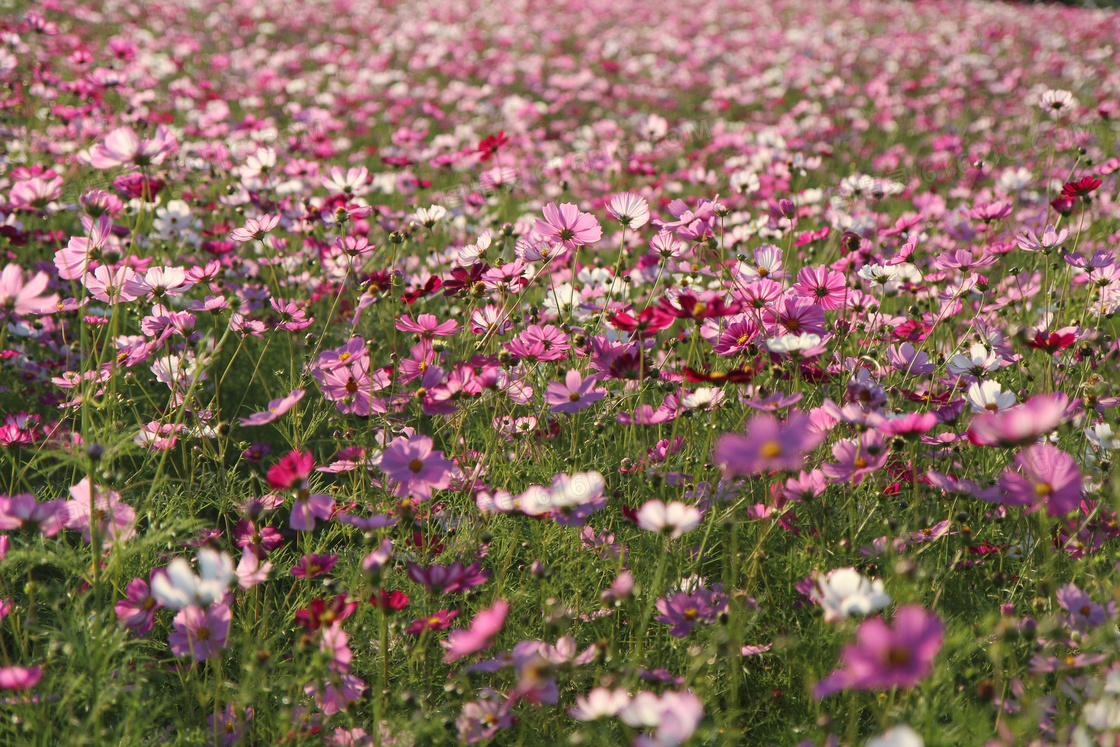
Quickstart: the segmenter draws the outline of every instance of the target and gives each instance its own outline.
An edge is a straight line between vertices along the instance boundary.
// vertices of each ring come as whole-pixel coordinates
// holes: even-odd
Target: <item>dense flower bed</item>
[[[499,2],[79,2],[54,0],[0,17],[0,564],[0,742],[7,744],[413,745],[492,742],[496,744],[1120,745],[1117,491],[1111,479],[1117,402],[1120,209],[1118,17],[1099,10],[957,2]]]

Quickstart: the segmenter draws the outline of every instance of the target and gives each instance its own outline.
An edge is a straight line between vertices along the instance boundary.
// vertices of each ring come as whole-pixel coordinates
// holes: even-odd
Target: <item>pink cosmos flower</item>
[[[294,301],[272,297],[269,301],[271,307],[278,315],[277,329],[285,331],[298,331],[309,327],[314,319],[307,316],[307,312]]]
[[[55,252],[54,263],[59,272],[59,277],[64,280],[80,279],[99,264],[93,257],[99,257],[111,234],[112,224],[108,217],[102,215],[95,221],[83,215],[82,221],[83,227],[88,236],[75,236],[69,239],[67,246]]]
[[[939,424],[939,420],[936,414],[931,412],[923,413],[912,412],[896,417],[886,418],[875,424],[875,428],[885,436],[896,436],[908,439],[916,439]]]
[[[458,629],[451,632],[447,641],[439,642],[447,650],[442,661],[449,665],[464,657],[489,648],[492,644],[493,637],[501,630],[508,612],[508,603],[503,599],[498,599],[491,607],[478,612],[470,624],[469,629]]]
[[[511,699],[500,695],[490,688],[484,688],[479,692],[480,700],[466,703],[461,714],[456,720],[460,741],[468,745],[494,738],[500,730],[512,727],[514,722]]]
[[[275,421],[287,412],[304,397],[305,389],[295,389],[287,396],[271,400],[265,411],[254,413],[247,417],[240,418],[242,427],[248,427],[264,425]]]
[[[325,521],[330,518],[334,508],[334,501],[331,496],[324,494],[310,494],[307,490],[298,491],[292,509],[289,524],[291,528],[297,531],[314,531],[317,519]]]
[[[367,417],[374,413],[387,413],[387,404],[384,399],[373,397],[372,393],[387,388],[391,382],[389,375],[381,368],[371,371],[369,356],[361,356],[350,363],[327,368],[319,367],[313,369],[312,374],[319,386],[324,398],[334,403],[339,412]]]
[[[433,442],[430,437],[418,434],[407,438],[399,437],[393,441],[385,448],[379,468],[389,477],[399,483],[397,494],[400,497],[414,496],[423,500],[431,499],[433,489],[448,489],[454,467],[453,463],[443,457],[443,451],[433,451]]]
[[[436,594],[448,594],[462,592],[467,592],[485,583],[490,577],[490,572],[483,570],[478,562],[465,566],[459,561],[455,561],[450,566],[435,565],[425,568],[415,564],[411,564],[408,571],[408,575],[410,579]]]
[[[136,514],[134,509],[121,501],[120,495],[113,491],[97,490],[93,507],[96,512],[100,535],[106,547],[117,541],[125,541],[133,536],[136,519]],[[88,477],[69,489],[71,499],[65,503],[65,527],[81,531],[84,542],[91,543],[91,518],[90,483]]]
[[[368,574],[379,574],[381,570],[392,558],[394,542],[390,539],[386,538],[382,542],[378,549],[369,554],[364,558],[362,563],[363,571]]]
[[[833,447],[832,452],[838,463],[826,463],[821,466],[821,470],[830,481],[844,483],[851,482],[853,486],[860,484],[865,476],[885,466],[889,451],[878,432],[869,429],[858,440],[852,439],[839,441]]]
[[[806,502],[822,494],[827,486],[827,481],[823,473],[818,469],[814,469],[807,473],[803,470],[795,477],[788,477],[782,489],[782,497],[786,500],[793,502]]]
[[[913,687],[931,673],[933,661],[943,644],[943,625],[936,614],[927,612],[916,604],[900,607],[895,615],[894,624],[890,627],[879,618],[867,619],[858,628],[856,644],[845,647],[841,655],[842,666],[819,683],[814,690],[815,697],[820,699],[847,689],[880,690]]]
[[[404,631],[407,635],[419,635],[425,631],[430,630],[441,630],[446,629],[459,614],[458,610],[450,610],[442,609],[428,616],[414,620]]]
[[[783,334],[799,335],[803,333],[824,335],[826,320],[823,307],[807,298],[799,297],[786,297],[774,306],[766,308],[763,313],[763,319],[768,335],[775,336]]]
[[[1000,412],[982,413],[975,417],[968,430],[968,437],[973,444],[1005,447],[1022,446],[1033,443],[1041,436],[1051,432],[1063,421],[1068,403],[1068,396],[1060,393],[1038,395],[1019,405]]]
[[[925,351],[919,351],[910,343],[904,343],[898,346],[891,345],[888,349],[888,361],[895,370],[914,376],[924,376],[934,373],[936,368]]]
[[[30,531],[39,531],[44,537],[52,537],[60,531],[68,517],[63,500],[55,500],[38,503],[32,494],[18,494],[14,496],[0,496],[0,530],[6,530],[23,528]]]
[[[247,728],[247,721],[253,718],[254,713],[251,707],[242,709],[239,705],[231,703],[227,705],[222,713],[216,715],[212,714],[207,715],[208,732],[212,735],[217,734],[217,741],[209,743],[226,746],[238,743],[245,735]]]
[[[272,568],[272,563],[268,560],[262,565],[258,556],[252,549],[246,548],[243,552],[235,573],[240,588],[247,590],[267,580],[268,575]]]
[[[122,266],[112,270],[107,265],[102,265],[82,276],[82,281],[93,297],[102,302],[113,305],[135,301],[140,295],[134,291],[134,281],[136,273],[129,266]]]
[[[1074,584],[1070,583],[1058,589],[1055,596],[1061,607],[1069,613],[1068,624],[1072,629],[1084,633],[1093,628],[1099,627],[1117,616],[1117,605],[1115,601],[1109,600],[1107,608],[1093,601],[1089,595]]]
[[[50,178],[42,177],[37,177],[17,182],[12,188],[9,194],[7,207],[8,211],[23,210],[31,212],[40,211],[53,211],[58,209],[54,202],[62,196],[63,179],[55,176]]]
[[[320,650],[331,657],[330,669],[335,672],[349,672],[353,654],[348,645],[348,636],[342,628],[338,620],[334,624],[320,627]]]
[[[714,450],[714,461],[727,476],[739,476],[754,475],[770,471],[794,472],[801,469],[807,455],[823,441],[825,434],[809,429],[810,417],[795,409],[784,423],[769,414],[758,415],[749,422],[745,434],[726,434],[721,437]]]
[[[173,631],[169,636],[168,642],[173,654],[178,657],[190,656],[197,662],[203,661],[215,655],[225,647],[231,620],[231,609],[226,603],[222,602],[210,606],[204,610],[194,605],[185,607],[177,613],[172,622]]]
[[[0,274],[0,309],[6,309],[9,313],[19,316],[34,314],[48,314],[56,311],[59,298],[58,294],[44,295],[43,293],[47,288],[49,279],[45,272],[38,272],[25,282],[21,266],[8,263]]]
[[[252,519],[243,518],[235,525],[233,532],[235,545],[255,555],[260,559],[264,559],[267,553],[282,544],[284,538],[275,528],[266,525],[257,526]],[[260,509],[254,506],[250,508],[249,513],[259,513]],[[282,502],[279,496],[271,496],[275,498]]]
[[[259,219],[251,218],[247,220],[245,226],[233,230],[230,234],[230,239],[235,242],[242,243],[261,239],[278,225],[279,221],[279,216],[266,214],[261,216]]]
[[[1047,443],[1030,445],[1016,455],[1015,462],[1020,472],[1007,470],[999,482],[1004,494],[1003,502],[1010,505],[1039,507],[1042,503],[1046,504],[1049,516],[1062,516],[1078,507],[1083,490],[1080,470],[1071,456]]]
[[[153,138],[141,140],[130,127],[121,127],[114,130],[107,135],[104,142],[93,146],[88,153],[88,163],[96,169],[109,169],[126,164],[133,164],[138,166],[159,165],[169,153],[175,152],[178,148],[177,140],[166,127],[160,124]]]
[[[270,487],[274,490],[286,490],[294,488],[305,488],[307,480],[314,468],[314,458],[310,452],[291,451],[268,470],[267,479]]]
[[[0,689],[13,690],[20,690],[32,688],[39,682],[42,676],[42,668],[37,666],[28,668],[16,666],[0,667]]]
[[[304,687],[305,694],[315,698],[317,704],[324,715],[330,716],[345,708],[351,703],[359,699],[368,686],[361,679],[350,673],[335,673],[325,681],[321,693],[314,683],[310,683]]]
[[[167,296],[179,295],[187,291],[195,284],[193,280],[188,279],[186,269],[181,267],[152,267],[142,274],[137,274],[129,278],[126,284],[126,290],[129,295],[137,297],[146,296],[152,300],[157,301]]]
[[[799,272],[793,290],[797,295],[811,299],[816,304],[820,305],[823,309],[832,310],[841,308],[845,304],[846,288],[846,282],[843,275],[825,266],[815,268],[803,267]]]
[[[709,589],[699,589],[692,593],[678,592],[670,597],[659,598],[656,602],[656,608],[660,615],[655,618],[656,622],[671,625],[669,634],[675,637],[687,637],[696,623],[714,623],[726,609],[726,597]]]
[[[559,360],[567,357],[567,351],[571,348],[568,335],[553,325],[528,325],[520,335],[503,345],[517,357],[536,362]]]
[[[425,338],[453,336],[458,329],[459,323],[453,319],[440,323],[434,314],[419,314],[415,321],[409,315],[405,314],[396,320],[396,328],[401,331],[416,333]]]
[[[556,244],[561,244],[568,250],[574,250],[580,246],[597,242],[602,238],[602,230],[599,223],[590,213],[581,213],[576,205],[569,203],[562,204],[558,209],[553,202],[543,208],[544,220],[537,220],[533,230],[540,235]]]
[[[553,382],[548,385],[545,395],[545,400],[551,410],[556,412],[573,413],[583,409],[606,396],[607,392],[603,389],[594,388],[599,379],[597,374],[583,378],[580,372],[575,369],[571,369],[567,372],[564,383]]]

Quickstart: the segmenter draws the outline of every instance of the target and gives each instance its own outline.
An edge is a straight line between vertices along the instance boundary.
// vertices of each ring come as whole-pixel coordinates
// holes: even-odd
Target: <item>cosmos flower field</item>
[[[1120,16],[1099,9],[969,2],[653,0],[333,2],[49,0],[0,10],[0,666],[0,745],[872,745],[1120,745],[1120,529],[1112,460],[1120,444],[1120,257]]]

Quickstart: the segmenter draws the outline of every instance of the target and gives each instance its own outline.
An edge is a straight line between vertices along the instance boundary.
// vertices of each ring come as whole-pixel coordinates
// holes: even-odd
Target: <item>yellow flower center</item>
[[[890,665],[899,667],[907,665],[911,659],[911,653],[909,649],[895,646],[888,649],[886,653],[886,660]]]
[[[771,459],[780,456],[783,450],[781,445],[778,441],[770,440],[763,444],[760,449],[760,454],[765,458]]]

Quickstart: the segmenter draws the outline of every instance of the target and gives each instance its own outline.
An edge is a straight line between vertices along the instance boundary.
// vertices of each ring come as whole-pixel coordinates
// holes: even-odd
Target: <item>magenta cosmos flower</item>
[[[564,383],[553,382],[548,385],[545,396],[545,400],[553,412],[573,413],[583,409],[606,396],[606,390],[593,388],[600,378],[595,374],[584,379],[578,370],[572,369],[567,372]]]
[[[275,490],[288,490],[295,489],[295,496],[290,517],[290,527],[298,531],[313,531],[316,525],[316,519],[329,520],[334,508],[334,499],[326,494],[311,494],[307,486],[307,480],[314,467],[314,460],[310,452],[291,451],[269,470],[267,477],[270,487]]]
[[[1023,506],[1032,505],[1039,508],[1044,502],[1051,517],[1061,516],[1077,508],[1082,494],[1081,472],[1073,458],[1050,444],[1044,443],[1025,448],[1016,455],[1015,462],[1020,472],[1006,471],[999,482],[1004,495],[1003,502],[1010,505]]]
[[[151,593],[148,583],[140,578],[134,578],[126,587],[126,597],[115,604],[115,611],[121,623],[138,635],[145,635],[154,625],[155,610],[163,606]]]
[[[580,212],[576,205],[569,203],[562,204],[558,209],[553,202],[543,208],[544,220],[536,220],[534,231],[555,244],[563,245],[567,250],[575,250],[577,247],[599,241],[602,236],[601,226],[591,214]]]
[[[42,677],[42,669],[38,666],[27,668],[16,666],[10,667],[0,667],[0,689],[13,690],[27,689],[35,686]]]
[[[203,661],[215,655],[224,648],[229,630],[231,619],[231,609],[223,602],[204,609],[194,606],[185,607],[177,613],[173,620],[173,630],[168,640],[172,653],[178,657],[190,656],[196,661]]]
[[[425,568],[415,564],[411,564],[408,571],[409,578],[434,593],[441,594],[468,592],[472,589],[485,583],[490,577],[490,572],[482,569],[480,563],[476,562],[464,567],[460,561],[456,561],[449,566],[435,565]]]
[[[433,451],[433,442],[430,437],[422,435],[414,435],[409,438],[399,437],[389,444],[383,452],[380,468],[386,475],[400,484],[397,490],[398,497],[406,497],[412,495],[423,500],[431,499],[433,489],[446,489],[450,484],[450,480],[454,466],[452,462],[444,458],[442,451]]]
[[[810,418],[800,411],[792,411],[785,423],[768,414],[759,415],[751,420],[744,434],[726,434],[721,437],[714,450],[714,460],[727,476],[755,475],[768,471],[795,472],[803,467],[806,455],[819,445],[825,435],[809,428]]]
[[[300,563],[290,569],[290,574],[298,578],[311,579],[329,573],[333,568],[337,562],[339,556],[333,555],[321,555],[309,554],[302,557]]]
[[[845,647],[841,655],[842,665],[814,688],[814,696],[819,699],[847,689],[884,690],[895,687],[912,688],[930,674],[933,661],[943,644],[943,626],[938,616],[916,605],[907,605],[897,610],[893,626],[889,626],[879,618],[868,619],[859,626],[856,644]]]

